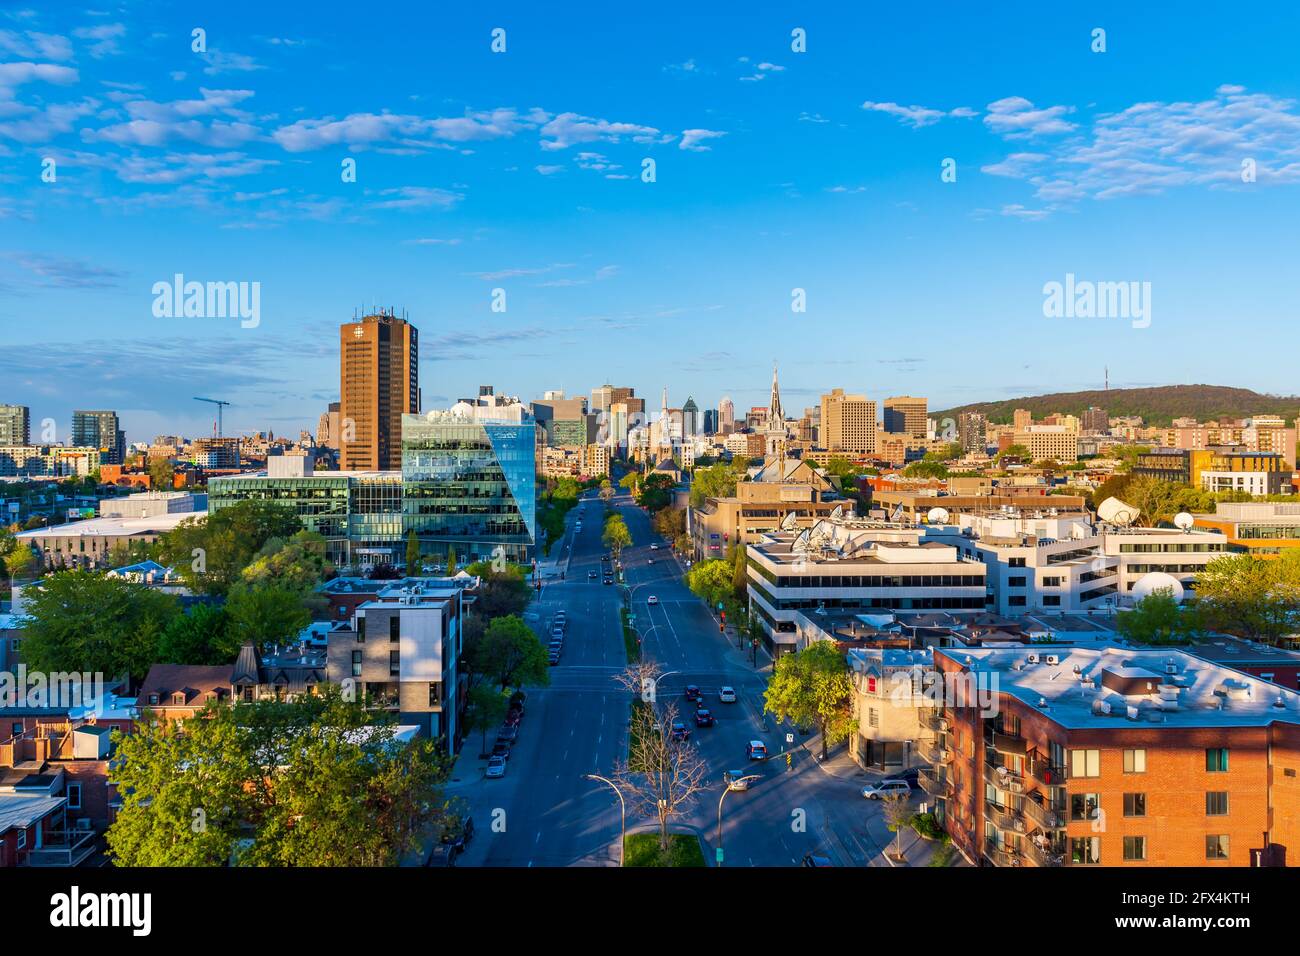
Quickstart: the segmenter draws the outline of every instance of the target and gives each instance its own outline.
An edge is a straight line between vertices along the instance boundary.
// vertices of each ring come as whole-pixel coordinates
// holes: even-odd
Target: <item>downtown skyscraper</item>
[[[399,318],[391,311],[364,315],[360,320],[343,324],[340,329],[340,468],[346,471],[400,470],[402,459],[401,426],[403,414],[419,414],[421,407],[418,368],[418,330],[404,318]]]

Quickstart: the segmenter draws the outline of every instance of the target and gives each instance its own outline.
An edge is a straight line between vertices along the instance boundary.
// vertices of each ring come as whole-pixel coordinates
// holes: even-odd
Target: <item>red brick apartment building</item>
[[[922,721],[936,733],[934,769],[922,773],[921,782],[957,846],[970,860],[993,866],[1300,866],[1300,694],[1248,674],[1174,649],[1023,647],[937,650],[933,659],[950,693]]]

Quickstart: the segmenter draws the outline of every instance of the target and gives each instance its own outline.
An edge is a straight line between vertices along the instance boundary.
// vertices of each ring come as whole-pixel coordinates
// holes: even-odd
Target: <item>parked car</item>
[[[561,655],[561,651],[557,649],[550,649],[548,656],[548,664],[552,666],[558,665],[560,663]]]
[[[486,770],[485,776],[489,778],[499,778],[505,776],[506,764],[505,757],[493,756],[489,758]]]
[[[906,780],[898,779],[888,779],[863,787],[861,793],[864,798],[878,800],[898,794],[905,796],[910,794],[911,786]]]
[[[497,741],[493,746],[492,755],[494,757],[499,756],[503,759],[508,760],[511,748],[509,743],[501,741]]]
[[[455,866],[455,860],[460,851],[454,844],[436,843],[431,849],[427,858],[424,863],[424,867],[432,867]]]
[[[511,744],[517,740],[519,729],[517,724],[505,723],[499,728],[496,741]]]
[[[735,690],[729,686],[722,686],[719,691],[719,700],[723,703],[737,703],[737,696]]]
[[[724,781],[728,789],[736,791],[741,791],[748,790],[752,784],[756,782],[755,775],[749,774],[745,771],[741,770],[729,770],[724,772]]]
[[[511,695],[509,699],[509,704],[512,708],[517,706],[521,708],[527,696],[525,691],[521,689],[516,689]]]
[[[659,601],[656,595],[650,595],[647,599],[647,604],[652,605],[658,605]]]
[[[759,760],[766,759],[767,753],[765,744],[761,741],[755,740],[751,740],[747,745],[747,755],[750,760]]]
[[[896,778],[907,781],[911,788],[915,789],[919,787],[919,770],[916,768],[911,768],[896,775]]]
[[[698,708],[695,714],[695,722],[697,727],[713,727],[715,723],[715,719],[707,708]]]
[[[672,723],[671,734],[674,740],[684,741],[690,738],[690,732],[683,721],[675,721]]]
[[[650,550],[654,551],[659,549],[659,545],[656,543],[652,543],[650,546]]]
[[[450,846],[459,853],[464,851],[468,843],[472,840],[474,833],[474,826],[472,818],[466,816],[463,820],[457,819],[445,828],[441,837],[441,845]]]
[[[805,854],[802,861],[802,866],[807,867],[833,867],[834,865],[830,858],[823,855],[810,853]]]
[[[691,684],[686,685],[684,693],[686,700],[691,701],[698,701],[703,697],[700,689],[697,685]]]

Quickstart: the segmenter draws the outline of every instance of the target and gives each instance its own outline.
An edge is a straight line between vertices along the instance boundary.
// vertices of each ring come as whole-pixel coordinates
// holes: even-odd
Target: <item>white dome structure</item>
[[[1178,579],[1167,573],[1157,571],[1144,574],[1133,586],[1131,593],[1134,601],[1140,600],[1155,592],[1162,591],[1169,591],[1176,602],[1181,602],[1185,594],[1184,586]]]

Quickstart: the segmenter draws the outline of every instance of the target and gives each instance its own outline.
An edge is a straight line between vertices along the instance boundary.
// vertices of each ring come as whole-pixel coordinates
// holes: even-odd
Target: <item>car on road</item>
[[[652,605],[658,605],[659,601],[656,595],[650,595],[647,599],[647,604]]]
[[[489,778],[499,778],[505,776],[506,766],[506,758],[493,755],[489,760],[485,772],[485,776]]]
[[[438,843],[432,847],[427,858],[424,863],[424,867],[434,867],[455,866],[455,860],[460,851],[454,844]]]
[[[652,566],[654,562],[653,559],[647,559],[647,564]]]
[[[908,796],[911,790],[911,786],[906,780],[898,779],[888,779],[863,787],[861,793],[864,798],[877,800],[896,795]]]
[[[653,542],[650,546],[650,550],[654,551],[659,549],[659,545]]]
[[[613,581],[612,577],[606,576],[603,580],[603,585],[612,585]]]
[[[671,735],[674,740],[684,741],[690,738],[690,732],[683,721],[673,721],[671,729]]]
[[[685,688],[684,693],[685,699],[689,701],[697,701],[702,698],[702,694],[698,685],[688,684]]]
[[[711,713],[707,708],[699,708],[695,714],[695,722],[697,727],[713,727],[715,723],[715,719]]]
[[[833,867],[834,865],[830,858],[824,855],[814,854],[810,852],[804,855],[801,866],[806,867]]]
[[[741,791],[748,790],[752,784],[756,782],[755,775],[747,773],[746,771],[735,769],[737,770],[729,770],[724,772],[724,780],[728,789],[735,791]]]
[[[762,741],[752,740],[747,745],[747,755],[750,760],[762,760],[767,758],[767,750],[765,745]]]
[[[719,691],[719,701],[723,703],[737,703],[737,696],[735,690],[729,686],[722,686]]]
[[[502,725],[498,730],[497,739],[498,742],[503,742],[510,744],[517,740],[519,730],[518,725],[512,725],[507,723]]]
[[[588,572],[588,578],[594,580],[599,576],[597,571],[593,569]]]

